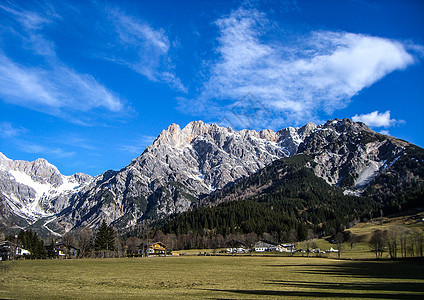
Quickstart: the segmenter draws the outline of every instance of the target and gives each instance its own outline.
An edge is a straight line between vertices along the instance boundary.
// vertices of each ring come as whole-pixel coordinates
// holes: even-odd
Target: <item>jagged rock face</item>
[[[78,207],[78,213],[62,215],[59,221],[77,225],[98,223],[102,219],[115,223],[118,227],[135,225],[140,219],[149,217],[156,218],[185,211],[199,198],[225,186],[239,179],[250,175],[277,159],[295,154],[303,138],[317,126],[312,123],[300,128],[288,128],[275,132],[271,130],[256,131],[252,130],[244,130],[236,132],[230,128],[219,127],[215,124],[206,124],[200,121],[190,122],[183,130],[176,124],[171,125],[159,135],[152,145],[146,148],[142,155],[135,159],[125,168],[99,184],[93,185],[74,197],[72,212]]]
[[[65,176],[60,173],[57,168],[43,159],[38,159],[32,162],[22,161],[19,160],[15,161],[9,159],[0,152],[0,182],[1,200],[3,209],[13,214],[21,220],[25,220],[30,224],[41,218],[55,215],[64,209],[69,206],[69,198],[82,186],[91,180],[91,176],[85,174],[79,173],[69,176]]]
[[[339,186],[343,188],[361,191],[373,180],[375,176],[384,170],[398,158],[405,151],[405,146],[409,144],[374,132],[362,123],[356,123],[348,119],[342,120],[333,120],[329,121],[323,125],[318,126],[315,131],[310,134],[298,148],[298,153],[313,154],[315,163],[314,170],[316,175],[323,178],[330,184]]]
[[[421,171],[411,172],[397,164],[411,147],[409,143],[376,133],[363,124],[345,120],[330,120],[321,126],[311,123],[299,128],[286,128],[278,131],[266,130],[259,131],[249,130],[236,131],[213,124],[206,124],[200,121],[192,122],[182,129],[174,123],[163,131],[149,147],[126,167],[119,171],[108,171],[93,178],[79,173],[68,177],[61,175],[55,167],[40,159],[33,162],[12,161],[0,154],[0,189],[3,202],[14,212],[32,222],[47,216],[52,217],[43,225],[49,230],[62,233],[79,226],[96,226],[103,219],[117,228],[126,228],[135,225],[144,219],[156,219],[188,210],[203,197],[254,173],[278,159],[299,154],[307,154],[314,158],[309,166],[317,176],[324,178],[329,184],[341,186],[348,193],[362,194],[374,182],[382,182],[386,173],[395,172],[398,180],[405,182],[414,180]],[[389,193],[393,193],[389,186],[382,184]],[[9,209],[3,205],[3,211]],[[411,157],[404,160],[416,159]]]

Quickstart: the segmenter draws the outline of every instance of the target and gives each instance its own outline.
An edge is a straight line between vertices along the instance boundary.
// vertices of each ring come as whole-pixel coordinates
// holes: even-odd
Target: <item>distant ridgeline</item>
[[[266,130],[259,131],[249,130],[236,131],[213,124],[206,124],[200,121],[192,122],[182,129],[176,123],[164,130],[142,154],[120,171],[109,171],[94,177],[78,173],[71,176],[64,176],[53,166],[44,160],[29,162],[11,160],[0,154],[0,229],[11,233],[23,228],[32,228],[45,235],[58,234],[84,227],[97,228],[103,220],[122,234],[138,234],[152,228],[167,233],[180,235],[191,234],[206,236],[237,234],[271,234],[280,237],[296,230],[298,240],[303,240],[310,231],[319,236],[338,232],[361,220],[424,207],[424,150],[405,141],[374,132],[362,123],[335,119],[320,125],[310,123],[298,128],[289,127],[278,131]]]

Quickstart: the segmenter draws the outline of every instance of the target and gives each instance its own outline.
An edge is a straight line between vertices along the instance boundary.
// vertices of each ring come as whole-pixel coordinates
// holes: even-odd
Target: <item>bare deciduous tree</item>
[[[313,240],[315,236],[314,237],[314,233],[312,229],[308,229],[307,235],[306,246],[307,250],[306,248],[307,256],[309,257],[311,251],[311,247],[315,246]]]
[[[73,246],[75,245],[74,236],[72,232],[69,232],[65,233],[62,237],[62,242],[67,246]]]
[[[335,240],[337,247],[338,252],[338,256],[339,260],[341,258],[342,246],[343,246],[342,244],[344,240],[343,234],[340,232],[338,232],[335,236]]]
[[[81,257],[85,257],[87,256],[89,251],[92,247],[93,239],[93,233],[91,228],[87,227],[85,227],[75,232],[75,238],[76,246],[79,250],[79,256]]]
[[[398,226],[390,226],[388,230],[386,232],[387,240],[387,244],[389,252],[389,255],[391,259],[396,259],[398,250],[400,232],[402,231],[402,227]]]
[[[133,256],[137,254],[142,241],[140,238],[136,237],[129,237],[125,242],[127,254],[127,256]]]
[[[407,255],[407,247],[408,237],[410,230],[404,227],[400,227],[399,231],[399,235],[400,247],[402,257],[406,257]]]
[[[374,231],[369,242],[371,247],[374,252],[375,250],[376,257],[377,259],[382,257],[382,255],[384,251],[384,249],[387,243],[387,237],[385,233],[381,230],[378,229]]]
[[[423,252],[424,236],[422,229],[416,228],[412,228],[414,229],[411,229],[409,241],[410,247],[410,252],[411,256],[417,256],[415,257],[423,256]]]

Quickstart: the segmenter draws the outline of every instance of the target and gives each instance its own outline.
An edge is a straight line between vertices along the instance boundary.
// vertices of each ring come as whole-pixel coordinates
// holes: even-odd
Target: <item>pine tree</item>
[[[44,242],[40,239],[38,237],[37,233],[32,231],[30,228],[28,231],[21,230],[18,235],[18,240],[24,249],[28,250],[32,254],[28,255],[32,258],[45,258],[46,256],[46,252],[44,246]]]
[[[115,233],[114,229],[110,226],[108,226],[104,220],[103,220],[98,230],[95,241],[95,249],[98,250],[108,250],[113,251],[114,249],[115,237]]]

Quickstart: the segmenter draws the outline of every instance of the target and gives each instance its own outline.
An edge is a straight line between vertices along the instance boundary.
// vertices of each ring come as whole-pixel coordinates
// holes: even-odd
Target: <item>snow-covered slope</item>
[[[0,153],[0,190],[3,200],[14,214],[26,220],[31,224],[44,217],[52,216],[60,212],[65,208],[69,206],[69,198],[76,192],[89,182],[91,178],[89,175],[79,173],[71,176],[65,176],[60,173],[57,168],[43,159],[38,159],[32,162],[22,161],[18,160],[14,161],[6,157],[4,154]]]

